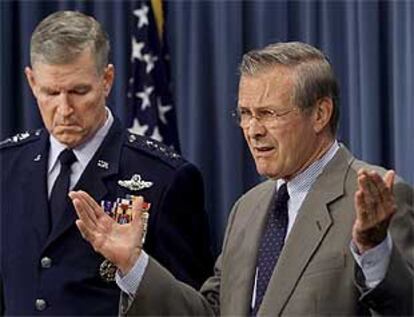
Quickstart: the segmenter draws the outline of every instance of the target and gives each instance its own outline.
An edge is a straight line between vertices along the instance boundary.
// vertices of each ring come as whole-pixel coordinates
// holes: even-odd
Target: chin
[[[262,167],[258,167],[256,168],[259,175],[265,177],[272,178],[273,173],[272,173],[267,169]]]
[[[65,145],[70,148],[73,148],[80,144],[80,140],[78,139],[73,138],[69,137],[57,137],[57,140],[61,143]]]
[[[259,175],[260,175],[267,178],[273,179],[277,179],[281,177],[280,174],[269,166],[261,166],[258,164],[257,166],[256,164],[256,169]]]

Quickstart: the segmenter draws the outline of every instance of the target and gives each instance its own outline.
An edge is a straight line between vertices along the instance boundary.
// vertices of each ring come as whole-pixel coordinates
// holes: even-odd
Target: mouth
[[[56,130],[62,133],[67,132],[76,131],[80,131],[81,129],[81,127],[76,124],[59,124],[56,126]]]
[[[274,152],[275,148],[274,146],[255,146],[253,147],[255,155],[260,157],[261,156],[266,156],[272,154]]]

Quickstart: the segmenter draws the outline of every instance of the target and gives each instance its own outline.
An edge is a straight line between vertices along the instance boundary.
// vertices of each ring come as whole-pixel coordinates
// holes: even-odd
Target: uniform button
[[[51,267],[52,265],[52,260],[48,257],[43,257],[41,260],[41,267],[46,269]]]
[[[36,309],[39,311],[44,311],[46,309],[47,305],[46,301],[43,299],[36,299],[35,304]]]

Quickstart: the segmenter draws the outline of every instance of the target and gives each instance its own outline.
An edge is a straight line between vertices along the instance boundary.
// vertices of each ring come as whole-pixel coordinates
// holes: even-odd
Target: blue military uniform
[[[49,233],[47,182],[47,164],[49,144],[49,134],[42,129],[31,133],[20,134],[3,142],[0,149],[1,177],[1,235],[0,308],[5,315],[117,315],[120,291],[115,282],[107,282],[99,275],[99,268],[104,259],[82,238],[75,224],[76,214],[71,204],[64,214],[65,219]],[[162,144],[144,137],[126,133],[116,118],[108,134],[81,176],[74,189],[87,191],[98,203],[102,200],[113,201],[128,194],[141,195],[151,204],[148,233],[144,249],[172,272],[178,279],[197,287],[212,273],[213,262],[209,244],[207,220],[205,211],[202,179],[198,169]],[[119,181],[130,181],[134,175],[139,175],[143,181],[151,182],[152,186],[136,191],[121,185]]]

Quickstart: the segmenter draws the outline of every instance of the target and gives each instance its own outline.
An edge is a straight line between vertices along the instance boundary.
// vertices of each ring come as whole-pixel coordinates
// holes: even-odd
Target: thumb
[[[394,183],[395,176],[395,172],[394,170],[391,170],[387,171],[384,177],[384,181],[387,188],[392,192]]]
[[[133,198],[132,209],[132,224],[134,227],[140,225],[142,212],[143,208],[144,201],[142,196],[136,196]]]

